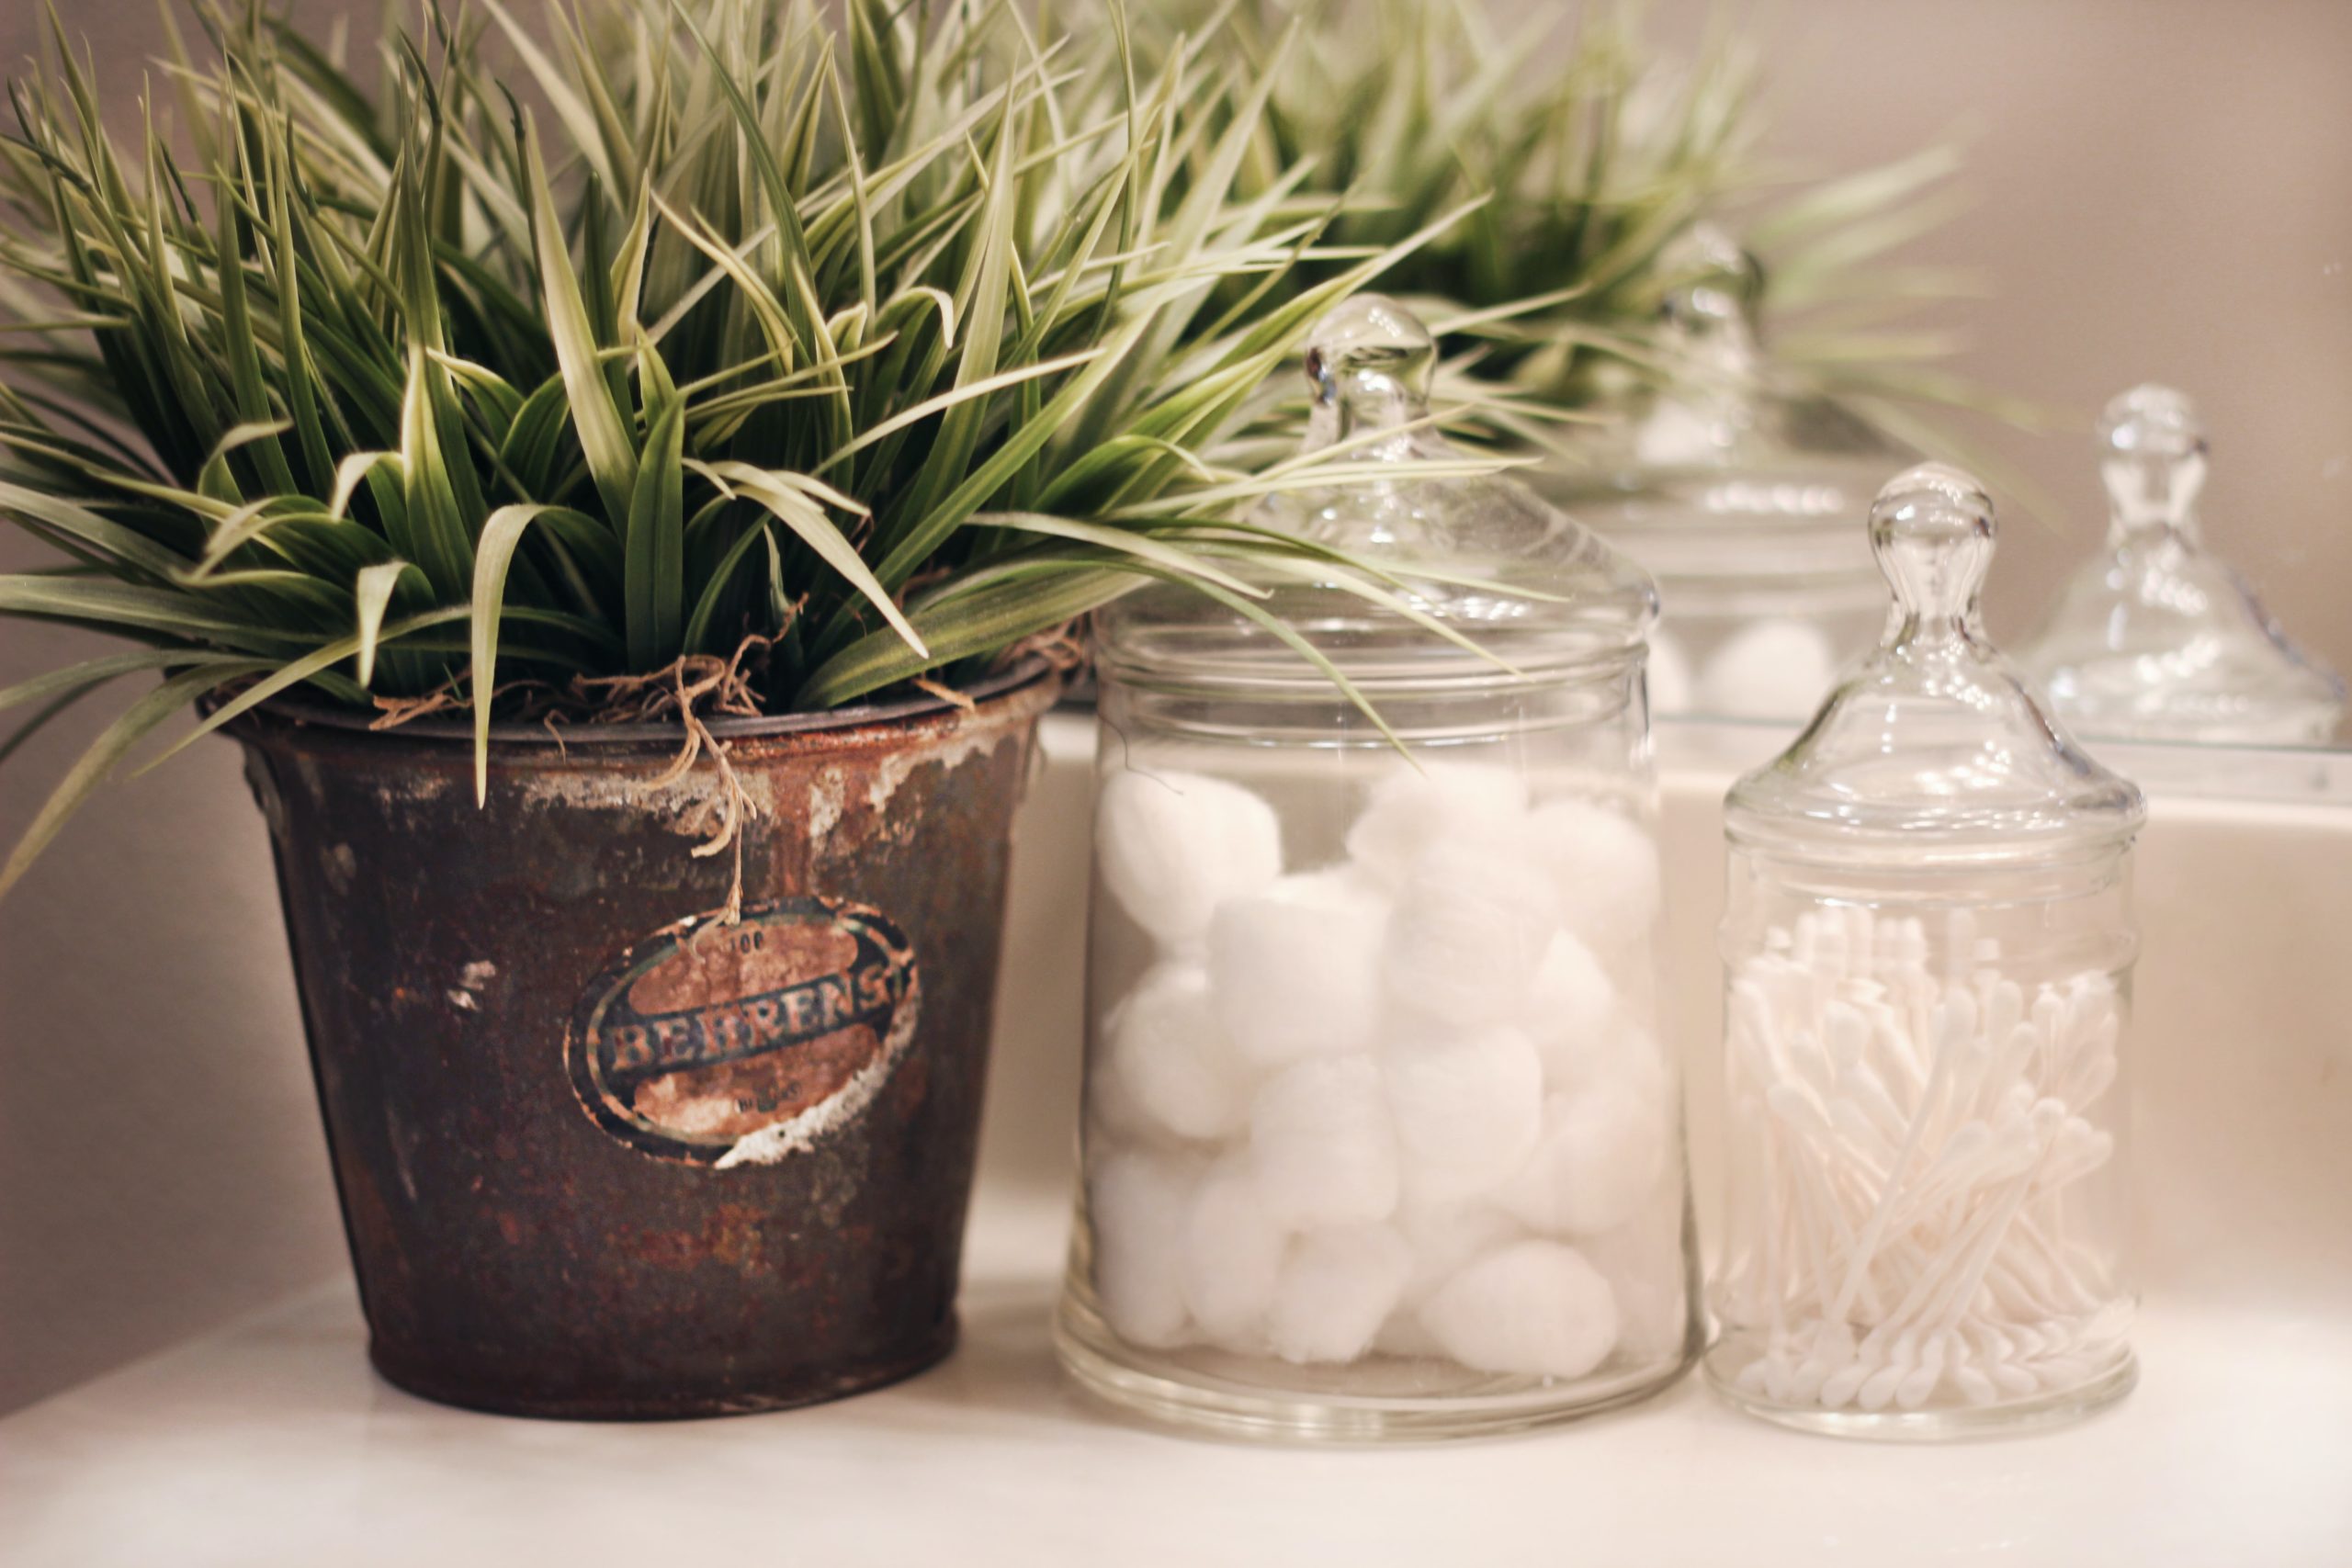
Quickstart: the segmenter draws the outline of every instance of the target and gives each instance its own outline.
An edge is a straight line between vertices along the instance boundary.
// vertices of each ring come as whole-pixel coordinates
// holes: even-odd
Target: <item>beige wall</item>
[[[262,821],[244,789],[232,747],[208,741],[152,775],[105,793],[0,906],[0,1413],[255,1305],[335,1269],[343,1256]],[[55,779],[107,716],[103,696],[52,727],[0,771],[0,840],[14,841]],[[39,671],[60,657],[54,641],[0,629],[0,685]],[[0,568],[22,563],[13,540],[0,546]]]
[[[1991,297],[1946,314],[1974,344],[1957,369],[2073,416],[2074,427],[2046,435],[1973,429],[2065,510],[2035,517],[2012,505],[1989,610],[1996,632],[2015,636],[2040,613],[2059,576],[2098,542],[2104,513],[2087,455],[2088,423],[2108,396],[2138,380],[2168,379],[2200,400],[2215,448],[2207,507],[2210,537],[2263,587],[2284,623],[2338,668],[2352,672],[2352,3],[2343,0],[1650,0],[1657,37],[1689,45],[1719,11],[1744,12],[1767,60],[1771,151],[1823,174],[1863,166],[1960,130],[1969,133],[1971,214],[1913,250],[1915,259],[1975,265],[1989,277]],[[113,1],[65,9],[119,83],[153,44],[153,8]],[[40,6],[0,4],[0,62],[15,62],[34,46]],[[374,17],[375,0],[290,0],[298,17]],[[1489,0],[1499,8],[1567,7],[1556,0]]]
[[[1770,74],[1774,150],[1829,169],[1861,167],[1960,129],[1970,132],[1968,216],[1914,249],[1917,259],[1977,265],[1989,276],[1991,297],[1949,317],[1973,339],[1961,371],[2074,414],[2077,427],[2043,437],[1995,431],[1997,449],[2067,508],[2064,516],[2029,516],[2011,507],[1987,606],[1996,634],[2016,635],[2043,608],[2057,579],[2099,541],[2105,511],[2088,456],[2088,423],[2109,395],[2142,379],[2171,381],[2200,402],[2214,452],[2206,508],[2209,539],[2257,581],[2285,626],[2340,670],[2352,672],[2352,3],[2325,0],[1782,0],[1755,8]],[[1715,0],[1664,0],[1656,7],[1662,35],[1695,38]]]
[[[229,744],[207,742],[147,778],[106,791],[0,906],[0,1413],[264,1303],[340,1267],[345,1255],[311,1090],[265,834]],[[52,726],[0,769],[0,841],[13,843],[56,780],[111,712],[105,693]],[[106,83],[127,87],[158,36],[154,6],[126,0],[58,6],[70,28],[87,36]],[[0,686],[89,653],[100,643],[0,622]],[[0,0],[0,63],[11,75],[40,38],[46,8],[31,0]],[[0,570],[20,569],[35,558],[15,529],[0,527]],[[300,0],[298,14],[327,17],[342,6]]]
[[[2166,377],[2202,399],[2217,451],[2209,512],[2214,536],[2264,582],[2288,623],[2350,670],[2352,440],[2352,4],[2135,0],[1781,0],[1768,19],[1784,150],[1847,167],[1973,121],[1977,212],[1928,249],[1989,267],[1997,295],[1970,314],[1978,345],[1963,368],[2022,393],[2086,412],[2129,380]],[[0,1412],[340,1268],[341,1255],[261,829],[223,742],[104,796],[0,909]],[[2098,513],[2080,434],[2050,439],[2004,438],[2007,453],[2075,508],[2064,523],[2012,517],[1996,583],[1996,627],[2013,627],[2045,598],[2053,573],[2097,538]],[[12,840],[99,715],[66,721],[0,771],[0,840]],[[153,25],[147,6],[69,6],[115,81],[125,80]],[[0,625],[0,684],[54,664],[66,651],[49,634]],[[30,49],[36,6],[0,3],[0,61]],[[1659,0],[1661,27],[1690,34],[1712,0]],[[1038,1063],[1013,1058],[1013,1084],[1043,1079]],[[25,558],[12,537],[0,542],[0,569]]]

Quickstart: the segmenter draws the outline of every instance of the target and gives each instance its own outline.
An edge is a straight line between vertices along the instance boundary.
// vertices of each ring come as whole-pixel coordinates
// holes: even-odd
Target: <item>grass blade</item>
[[[808,545],[829,566],[841,574],[914,653],[928,657],[923,640],[847,537],[793,482],[799,477],[784,475],[739,462],[694,467],[768,510]],[[833,492],[837,505],[848,500]]]
[[[367,567],[356,574],[354,592],[356,620],[356,678],[361,687],[370,686],[385,614],[403,579],[413,578],[418,588],[429,593],[431,584],[413,564],[396,560]]]
[[[660,409],[650,432],[627,518],[624,578],[627,644],[632,670],[655,671],[679,655],[684,631],[684,408],[673,397]]]
[[[535,134],[526,128],[525,135],[534,234],[548,323],[571,407],[571,420],[608,517],[617,531],[626,528],[638,479],[637,455],[603,373],[602,363]]]
[[[6,894],[96,788],[111,776],[128,752],[153,729],[207,693],[235,678],[269,669],[266,660],[242,660],[184,671],[170,676],[114,720],[70,768],[0,866],[0,895]]]

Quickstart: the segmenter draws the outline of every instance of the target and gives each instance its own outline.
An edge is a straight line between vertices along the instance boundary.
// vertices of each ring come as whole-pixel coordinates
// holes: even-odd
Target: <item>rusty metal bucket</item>
[[[236,726],[271,836],[314,1068],[375,1365],[393,1383],[447,1404],[548,1417],[636,1419],[752,1412],[828,1400],[908,1376],[948,1352],[999,963],[1012,819],[1055,676],[1028,668],[978,688],[969,714],[931,700],[824,716],[714,723],[749,799],[741,920],[720,922],[733,861],[692,854],[725,805],[720,777],[707,758],[672,785],[645,788],[678,753],[679,731],[661,726],[496,730],[486,807],[475,807],[470,741],[461,727],[427,721],[377,734],[324,709],[264,709]]]

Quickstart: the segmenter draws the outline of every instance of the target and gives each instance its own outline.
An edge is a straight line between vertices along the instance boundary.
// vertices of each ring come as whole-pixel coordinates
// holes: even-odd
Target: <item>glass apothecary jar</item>
[[[1323,321],[1306,356],[1315,399],[1308,448],[1347,442],[1347,479],[1261,509],[1256,523],[1331,545],[1402,586],[1376,603],[1316,571],[1255,574],[1280,632],[1183,591],[1140,590],[1099,616],[1101,738],[1080,1211],[1057,1338],[1064,1363],[1094,1391],[1166,1419],[1246,1435],[1329,1440],[1422,1438],[1527,1427],[1640,1396],[1683,1371],[1697,1348],[1679,1079],[1656,1029],[1658,853],[1641,660],[1656,602],[1647,580],[1563,514],[1501,478],[1429,478],[1429,464],[1461,461],[1424,423],[1433,347],[1417,321],[1385,299],[1362,299]],[[1311,644],[1379,715],[1384,730],[1285,637]]]
[[[2241,575],[2207,547],[2196,506],[2208,467],[2206,436],[2190,400],[2170,388],[2146,384],[2119,394],[2105,409],[2098,428],[2100,474],[2111,505],[2106,547],[2069,579],[2045,624],[2020,650],[2020,662],[2042,685],[2058,715],[2093,738],[2247,745],[2324,744],[2335,734],[2344,711],[2344,682],[2290,638]]]
[[[1879,626],[1883,597],[1868,553],[1852,525],[1883,477],[1916,456],[1849,409],[1815,391],[1787,385],[1760,347],[1754,317],[1760,284],[1754,262],[1723,234],[1702,225],[1685,238],[1671,268],[1689,278],[1663,302],[1657,337],[1669,378],[1643,384],[1623,404],[1623,418],[1595,426],[1536,471],[1537,487],[1652,573],[1664,611],[1652,642],[1650,687],[1657,713],[1798,721],[1841,669],[1868,650]]]
[[[1717,1336],[1705,1359],[1710,1380],[1732,1403],[1775,1421],[1847,1436],[1937,1437],[2068,1417],[2121,1396],[2135,1377],[2129,1337],[2134,1301],[2125,1267],[2127,1099],[2121,1077],[2135,942],[2129,904],[2129,850],[2144,814],[2139,791],[2079,751],[1984,637],[1975,601],[1994,547],[1991,502],[1964,473],[1928,464],[1891,480],[1871,510],[1870,538],[1896,601],[1881,649],[1833,692],[1807,731],[1777,760],[1739,780],[1726,799],[1724,1217],[1708,1289]]]

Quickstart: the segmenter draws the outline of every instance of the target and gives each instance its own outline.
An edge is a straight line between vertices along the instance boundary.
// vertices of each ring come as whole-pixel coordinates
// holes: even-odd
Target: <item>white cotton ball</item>
[[[1539,863],[1529,853],[1521,836],[1442,836],[1423,848],[1398,894],[1383,952],[1383,969],[1389,996],[1400,1010],[1433,1026],[1468,1030],[1507,1020],[1518,1013],[1541,957],[1557,924],[1556,905]]]
[[[1408,1358],[1441,1357],[1443,1351],[1419,1316],[1418,1307],[1472,1259],[1526,1237],[1526,1231],[1515,1219],[1489,1204],[1475,1201],[1437,1204],[1407,1202],[1392,1223],[1412,1251],[1412,1265],[1400,1303],[1375,1337],[1374,1347],[1385,1354]]]
[[[1212,1008],[1207,976],[1200,965],[1173,960],[1154,967],[1105,1020],[1099,1073],[1102,1112],[1113,1125],[1139,1123],[1184,1139],[1215,1140],[1237,1131],[1246,1120],[1250,1088],[1247,1075]]]
[[[1660,906],[1660,873],[1657,849],[1643,826],[1624,815],[1588,802],[1565,798],[1548,803],[1531,812],[1527,824],[1529,851],[1551,877],[1561,923],[1597,953],[1614,954],[1632,949],[1645,952]]]
[[[1575,1249],[1553,1242],[1527,1241],[1510,1246],[1469,1263],[1423,1306],[1420,1315],[1449,1356],[1467,1367],[1493,1372],[1562,1378],[1579,1378],[1600,1365],[1616,1343],[1617,1312],[1607,1282]]]
[[[1363,869],[1393,886],[1401,884],[1419,852],[1430,840],[1448,832],[1508,828],[1526,808],[1526,787],[1519,772],[1502,764],[1431,760],[1416,766],[1402,762],[1372,790],[1368,805],[1349,829],[1345,840],[1349,853]]]
[[[1555,1092],[1570,1092],[1613,1084],[1670,1108],[1674,1085],[1655,1039],[1628,1018],[1623,998],[1586,946],[1565,931],[1555,938],[1532,986],[1521,1023],[1542,1059],[1546,1088]]]
[[[1630,431],[1635,463],[1652,468],[1707,468],[1722,463],[1726,433],[1723,419],[1709,399],[1704,401],[1662,399],[1645,412]]]
[[[1611,975],[1617,987],[1620,1013],[1631,1027],[1644,1031],[1655,1029],[1657,1016],[1658,949],[1651,932],[1645,932],[1611,954],[1614,961]]]
[[[1533,1229],[1549,1234],[1588,1235],[1611,1229],[1631,1218],[1665,1173],[1669,1152],[1670,1122],[1667,1112],[1653,1100],[1618,1085],[1605,1085],[1545,1100],[1542,1137],[1530,1161],[1495,1194],[1497,1202]]]
[[[1516,1218],[1488,1201],[1467,1201],[1440,1204],[1416,1203],[1402,1207],[1393,1224],[1413,1250],[1414,1265],[1405,1297],[1408,1303],[1420,1303],[1473,1259],[1526,1237],[1525,1228]]]
[[[1273,880],[1282,867],[1279,821],[1265,800],[1235,784],[1191,773],[1122,771],[1103,781],[1097,806],[1095,835],[1101,878],[1127,916],[1167,947],[1197,945],[1218,902],[1254,891]]]
[[[1289,1236],[1265,1212],[1248,1158],[1237,1152],[1213,1166],[1198,1190],[1187,1224],[1183,1251],[1182,1293],[1185,1303],[1205,1337],[1217,1347],[1241,1353],[1256,1353],[1264,1348],[1268,1317]]]
[[[1261,1201],[1274,1222],[1295,1228],[1385,1220],[1396,1209],[1399,1193],[1399,1165],[1395,1133],[1379,1069],[1368,1055],[1310,1058],[1276,1075],[1259,1090],[1250,1113],[1250,1157]]]
[[[1662,1184],[1657,1197],[1632,1220],[1610,1231],[1580,1239],[1578,1249],[1609,1283],[1617,1309],[1619,1350],[1636,1361],[1662,1360],[1680,1354],[1686,1344],[1690,1317],[1689,1266],[1684,1256],[1681,1194],[1678,1185]]]
[[[1574,1089],[1590,1089],[1611,1084],[1662,1113],[1670,1124],[1679,1122],[1681,1106],[1679,1079],[1657,1038],[1647,1032],[1629,1026],[1617,1039],[1614,1046],[1606,1055],[1585,1063],[1591,1071],[1579,1082],[1558,1086]]]
[[[1777,617],[1756,620],[1722,643],[1709,658],[1699,680],[1697,695],[1702,711],[1722,716],[1785,719],[1802,719],[1818,705],[1836,676],[1836,661],[1828,640],[1819,628],[1805,621]]]
[[[1185,1342],[1190,1320],[1182,1292],[1182,1247],[1202,1165],[1196,1157],[1114,1148],[1093,1160],[1088,1181],[1088,1211],[1095,1294],[1108,1325],[1125,1341],[1143,1348],[1166,1348]]]
[[[1647,664],[1647,687],[1650,711],[1655,715],[1676,715],[1690,711],[1692,693],[1692,675],[1689,660],[1676,639],[1664,634],[1653,634],[1649,642]]]
[[[1355,1224],[1308,1231],[1296,1239],[1283,1264],[1269,1320],[1269,1337],[1277,1356],[1295,1363],[1351,1361],[1364,1353],[1402,1295],[1411,1264],[1410,1249],[1392,1229],[1381,1224]]]
[[[1091,1065],[1084,1077],[1084,1137],[1105,1147],[1119,1142],[1148,1141],[1151,1136],[1151,1122],[1136,1101],[1133,1091],[1120,1076]]]
[[[1208,973],[1216,1014],[1243,1061],[1260,1068],[1278,1067],[1308,1056],[1364,1052],[1376,1033],[1380,998],[1378,966],[1386,915],[1385,904],[1368,882],[1343,870],[1283,876],[1258,893],[1228,900],[1216,909],[1208,931]]]
[[[1543,1098],[1543,1070],[1534,1048],[1520,1030],[1500,1026],[1447,1038],[1402,1040],[1390,1045],[1383,1054],[1390,1109],[1394,1114],[1406,1188],[1419,1203],[1450,1203],[1485,1192],[1514,1174],[1532,1152],[1539,1134]]]
[[[1623,1032],[1616,986],[1589,948],[1574,934],[1563,930],[1554,935],[1532,980],[1521,1023],[1544,1061],[1547,1080],[1556,1088],[1568,1087],[1562,1079],[1579,1075],[1582,1059],[1609,1047]]]

